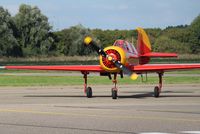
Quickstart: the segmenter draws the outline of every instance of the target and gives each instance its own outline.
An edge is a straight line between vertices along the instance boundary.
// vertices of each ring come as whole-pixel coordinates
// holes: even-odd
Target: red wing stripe
[[[175,53],[162,53],[153,52],[149,53],[146,53],[143,55],[140,56],[149,57],[177,57],[179,56]]]
[[[97,72],[101,72],[103,71],[101,67],[98,65],[71,65],[67,66],[69,65],[63,66],[65,65],[61,66],[57,65],[58,66],[5,66],[5,69],[14,69],[29,70],[53,70],[68,71],[84,71]]]
[[[142,65],[132,66],[131,69],[133,71],[137,71],[141,72],[150,71],[156,72],[157,71],[174,70],[189,69],[197,69],[199,68],[200,70],[200,64],[145,64],[147,65]]]

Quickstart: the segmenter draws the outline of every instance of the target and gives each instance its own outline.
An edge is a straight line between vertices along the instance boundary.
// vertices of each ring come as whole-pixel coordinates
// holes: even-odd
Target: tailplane
[[[140,60],[139,59],[140,64],[145,64],[149,62],[151,57],[164,57],[162,58],[169,57],[177,57],[177,54],[173,53],[162,53],[152,52],[151,44],[148,36],[144,30],[142,28],[138,27],[137,30],[138,33],[137,46],[138,55]]]

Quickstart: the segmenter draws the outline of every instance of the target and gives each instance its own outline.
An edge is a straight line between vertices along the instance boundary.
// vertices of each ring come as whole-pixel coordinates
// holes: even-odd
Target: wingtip
[[[6,67],[4,66],[0,66],[0,69],[6,69]]]
[[[129,77],[133,80],[136,80],[138,77],[139,76],[135,73],[134,73]]]

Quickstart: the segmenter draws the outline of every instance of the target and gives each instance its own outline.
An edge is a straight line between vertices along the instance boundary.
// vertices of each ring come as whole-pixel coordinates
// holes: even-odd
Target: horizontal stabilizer
[[[144,57],[161,57],[165,58],[170,57],[177,57],[179,56],[175,53],[161,53],[153,52],[149,52],[151,53],[146,53],[142,55],[139,56]]]

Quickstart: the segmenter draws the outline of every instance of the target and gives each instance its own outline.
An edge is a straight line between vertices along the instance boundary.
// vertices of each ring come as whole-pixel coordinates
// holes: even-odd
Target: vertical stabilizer
[[[138,35],[137,44],[137,48],[139,59],[139,64],[146,64],[150,61],[150,57],[146,57],[142,56],[148,53],[151,53],[151,46],[148,35],[146,33],[142,28],[138,27],[137,29]]]
[[[137,48],[139,59],[139,63],[142,64],[147,64],[150,60],[151,57],[164,57],[162,58],[169,57],[177,57],[177,54],[173,53],[166,53],[150,52],[152,51],[150,41],[148,36],[144,30],[142,28],[138,27],[137,29],[138,35],[137,44]]]
[[[137,50],[139,54],[139,55],[143,55],[147,53],[150,53],[151,51],[151,46],[148,35],[146,33],[142,28],[138,27],[137,30],[138,34],[137,45]]]

